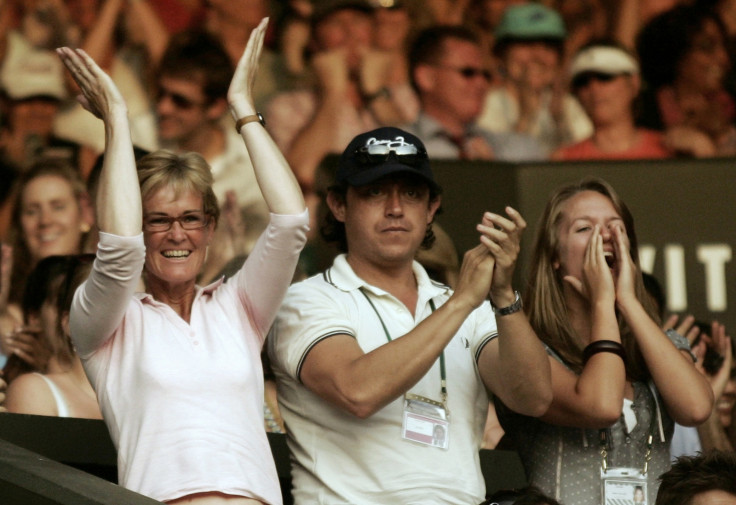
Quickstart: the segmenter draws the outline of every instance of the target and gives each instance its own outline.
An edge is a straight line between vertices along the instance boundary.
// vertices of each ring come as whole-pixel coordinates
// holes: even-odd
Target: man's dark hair
[[[214,36],[202,30],[188,30],[178,33],[172,37],[159,65],[157,74],[159,78],[163,76],[192,80],[201,80],[203,92],[210,104],[220,98],[225,98],[234,72],[234,67],[226,51],[220,41]]]
[[[655,505],[690,505],[698,494],[710,491],[721,491],[731,494],[736,498],[736,453],[712,450],[695,456],[683,456],[677,459],[670,470],[659,476],[661,481],[656,500]]]
[[[348,248],[345,227],[344,223],[337,220],[328,207],[322,219],[320,227],[320,233],[322,238],[329,243],[335,243],[339,251],[343,253],[348,252]],[[348,186],[346,183],[331,185],[327,191],[342,201],[346,201]],[[428,249],[433,245],[435,238],[431,222],[427,227],[424,238],[420,246],[423,249]],[[429,198],[429,202],[436,200],[441,194],[427,185],[430,191]],[[440,207],[435,213],[435,217],[440,214],[442,209]]]
[[[419,92],[414,77],[416,67],[423,65],[430,65],[437,64],[443,55],[445,41],[449,39],[454,39],[471,43],[480,47],[480,39],[473,31],[463,26],[449,25],[437,25],[425,29],[418,33],[411,46],[409,52],[409,74],[411,84],[415,91]]]

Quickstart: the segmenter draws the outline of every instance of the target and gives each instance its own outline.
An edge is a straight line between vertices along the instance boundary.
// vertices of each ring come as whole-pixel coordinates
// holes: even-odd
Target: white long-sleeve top
[[[96,390],[102,413],[118,452],[119,483],[125,487],[163,502],[194,493],[213,491],[255,498],[273,505],[282,504],[278,478],[263,425],[263,379],[260,355],[263,342],[292,278],[300,250],[305,244],[309,218],[306,211],[299,215],[271,215],[271,222],[240,271],[226,283],[221,280],[197,290],[188,324],[172,308],[143,293],[134,293],[144,261],[143,236],[123,237],[101,233],[97,256],[90,278],[76,291],[71,311],[71,333],[91,383]]]

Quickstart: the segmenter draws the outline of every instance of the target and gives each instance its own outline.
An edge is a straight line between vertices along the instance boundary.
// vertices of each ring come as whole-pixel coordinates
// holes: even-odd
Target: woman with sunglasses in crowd
[[[637,127],[635,123],[635,105],[641,86],[639,65],[635,57],[628,51],[613,41],[599,40],[586,45],[575,55],[570,66],[571,90],[580,103],[593,124],[593,132],[591,136],[579,142],[564,146],[552,154],[553,160],[627,159],[655,159],[671,157],[673,153],[666,147],[663,133],[653,130]]]
[[[637,485],[645,489],[650,505],[655,501],[658,476],[670,467],[669,445],[675,421],[688,427],[702,422],[709,417],[714,396],[708,383],[694,366],[685,337],[661,331],[658,316],[643,286],[633,219],[628,209],[610,185],[601,179],[587,179],[558,189],[551,197],[541,218],[535,242],[525,303],[530,323],[549,351],[554,399],[548,411],[538,419],[519,415],[497,402],[498,415],[505,432],[515,443],[530,482],[566,505],[598,505],[623,496],[612,492],[626,490],[630,500]]]
[[[97,256],[91,275],[74,296],[70,321],[75,344],[100,403],[101,409],[117,449],[121,485],[166,503],[207,504],[281,504],[280,486],[263,425],[263,378],[260,353],[264,338],[291,280],[301,248],[305,244],[308,219],[302,194],[291,170],[262,125],[253,105],[252,88],[267,23],[265,19],[253,32],[233,78],[228,95],[230,107],[249,152],[258,183],[271,212],[271,222],[240,270],[224,284],[221,280],[203,288],[194,285],[218,220],[218,208],[209,167],[199,154],[152,153],[139,161],[137,175],[124,103],[114,83],[84,52],[65,48],[58,52],[82,91],[81,103],[106,123],[106,151],[97,202],[100,234]],[[148,293],[133,293],[142,268],[146,279]]]

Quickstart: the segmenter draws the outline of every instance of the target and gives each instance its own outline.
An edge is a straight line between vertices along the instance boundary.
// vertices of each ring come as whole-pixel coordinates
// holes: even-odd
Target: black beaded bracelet
[[[626,356],[624,348],[621,343],[610,340],[600,340],[590,343],[583,351],[583,364],[585,365],[592,355],[602,352],[612,353],[618,355],[626,363]]]

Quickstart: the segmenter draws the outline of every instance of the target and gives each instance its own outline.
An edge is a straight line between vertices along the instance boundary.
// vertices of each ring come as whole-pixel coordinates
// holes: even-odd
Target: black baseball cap
[[[401,173],[416,176],[423,180],[435,191],[439,192],[440,188],[434,179],[426,149],[421,140],[413,134],[394,127],[382,127],[359,135],[350,142],[340,157],[336,178],[337,184],[346,184],[350,186],[362,186],[373,182],[388,175]]]

